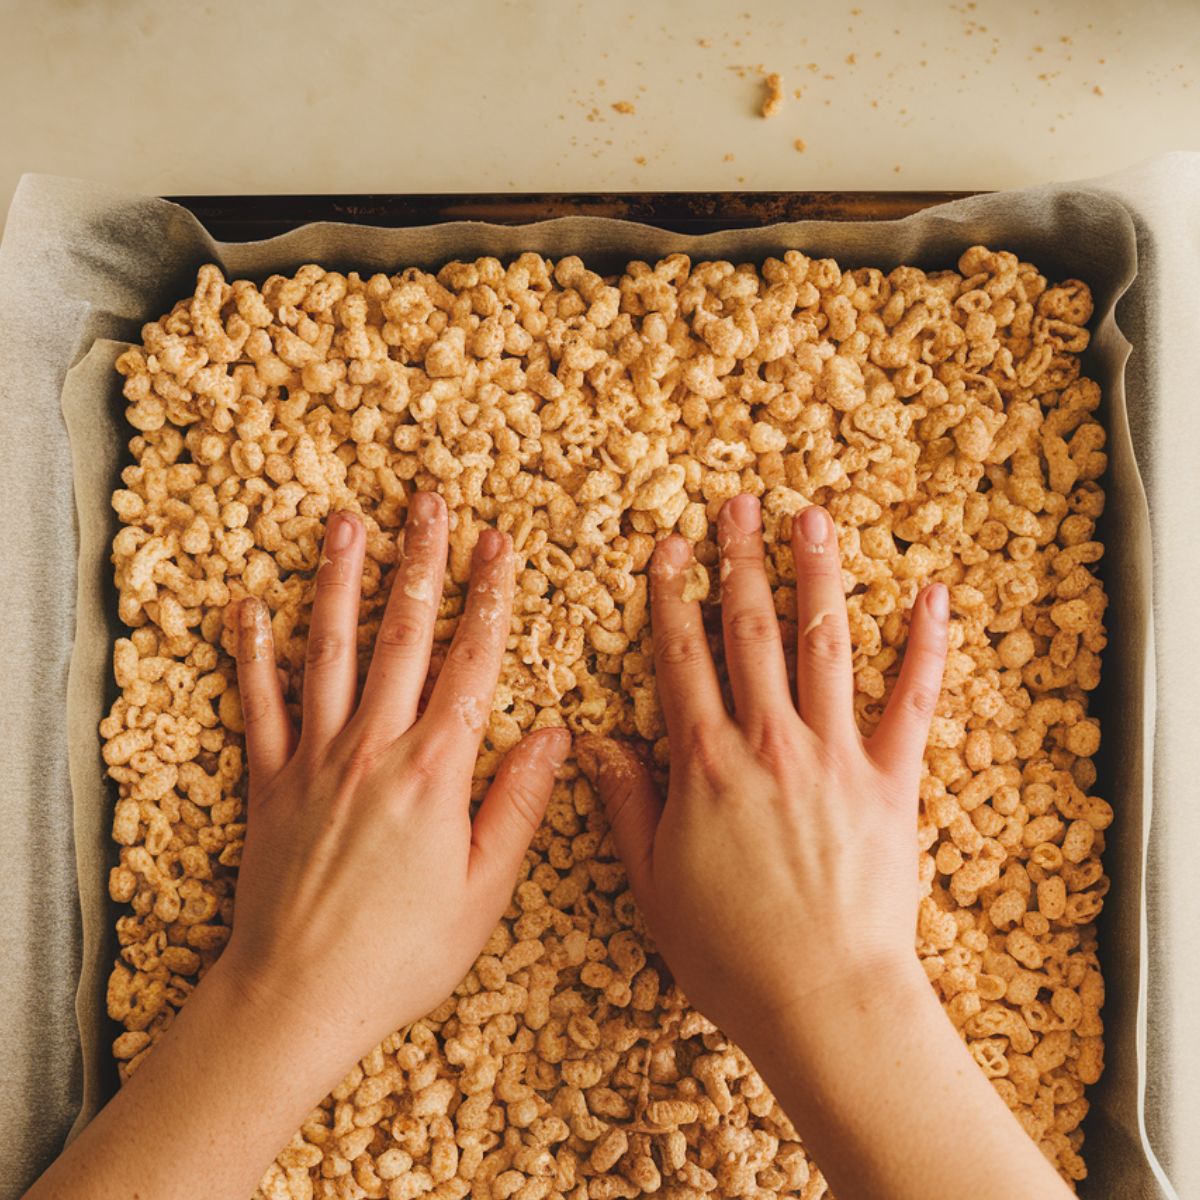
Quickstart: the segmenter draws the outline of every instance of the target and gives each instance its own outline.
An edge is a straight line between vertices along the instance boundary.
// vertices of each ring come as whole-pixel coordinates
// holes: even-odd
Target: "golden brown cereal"
[[[436,635],[443,648],[461,611],[471,549],[484,524],[510,532],[519,562],[513,626],[474,784],[476,797],[522,733],[548,724],[642,739],[661,774],[668,753],[652,668],[646,567],[656,540],[676,529],[696,547],[688,587],[713,617],[721,596],[714,522],[724,500],[744,490],[762,498],[769,575],[789,656],[796,632],[790,520],[811,503],[825,504],[839,528],[854,643],[855,711],[864,733],[876,724],[895,680],[913,597],[933,579],[951,588],[951,651],[926,757],[915,847],[923,893],[915,944],[932,985],[1000,1095],[1067,1178],[1080,1179],[1084,1088],[1102,1072],[1102,988],[1093,922],[1108,886],[1099,860],[1113,809],[1093,792],[1100,725],[1088,710],[1105,644],[1105,592],[1095,574],[1105,461],[1099,388],[1079,373],[1092,297],[1078,280],[1053,285],[1012,254],[973,246],[950,272],[852,270],[793,251],[758,267],[671,257],[602,278],[576,258],[483,259],[366,278],[307,267],[256,286],[203,266],[194,291],[120,357],[134,456],[112,501],[122,525],[112,544],[120,614],[130,631],[113,649],[119,696],[101,725],[120,857],[110,879],[121,949],[107,991],[122,1079],[134,1071],[228,940],[243,833],[245,780],[232,604],[251,593],[266,601],[290,704],[299,703],[314,573],[329,512],[358,510],[367,528],[361,643],[364,669],[396,562],[396,537],[414,488],[438,489],[451,511],[451,560]],[[589,783],[567,764],[501,923],[453,997],[406,1031],[388,1036],[310,1116],[261,1182],[259,1197],[632,1198],[645,1193],[824,1196],[826,1185],[747,1058],[688,1003],[661,970]]]

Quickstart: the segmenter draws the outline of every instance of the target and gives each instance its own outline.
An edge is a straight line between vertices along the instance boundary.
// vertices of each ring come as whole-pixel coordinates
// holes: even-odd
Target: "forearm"
[[[253,1193],[265,1169],[312,1109],[352,1064],[329,1050],[329,1031],[305,1028],[303,1017],[274,1012],[239,989],[218,965],[197,989],[168,1032],[127,1083],[26,1195],[26,1200],[47,1200],[68,1195],[79,1200],[116,1200],[203,1195],[210,1200],[245,1200]]]
[[[936,999],[914,958],[909,966],[846,988],[841,994],[818,997],[788,1016],[786,1032],[776,1030],[773,1040],[752,1034],[750,1054],[840,1200],[1006,1200],[1015,1196],[1068,1197],[1071,1192],[1017,1122],[968,1053]]]

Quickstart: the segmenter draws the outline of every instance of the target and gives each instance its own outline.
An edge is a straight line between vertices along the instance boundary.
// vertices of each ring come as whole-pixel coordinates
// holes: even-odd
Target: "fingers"
[[[244,729],[251,796],[256,795],[286,764],[291,751],[292,732],[275,658],[269,612],[266,605],[256,597],[247,597],[238,607],[237,676]]]
[[[565,759],[571,744],[570,734],[563,727],[541,730],[527,736],[506,755],[473,821],[470,873],[478,872],[507,895],[517,874],[523,856],[540,823],[550,796],[556,773]]]
[[[654,840],[663,805],[648,771],[628,745],[608,738],[590,737],[579,739],[576,746],[576,757],[580,768],[599,793],[607,814],[615,843],[624,863],[629,880],[640,903],[646,908],[652,889],[652,865]]]
[[[947,649],[949,597],[945,584],[935,584],[922,590],[913,606],[908,640],[898,679],[882,719],[867,743],[868,752],[882,768],[899,772],[912,779],[918,775],[940,691]]]
[[[728,720],[704,630],[699,602],[683,599],[688,570],[693,561],[691,548],[685,539],[674,534],[659,542],[652,557],[650,570],[651,616],[657,690],[671,736],[685,738],[697,726],[715,726],[726,724]]]
[[[357,680],[356,644],[365,537],[361,520],[351,512],[335,513],[328,522],[321,563],[316,576],[316,593],[309,630],[303,691],[302,743],[320,746],[332,740],[342,729],[353,712]]]
[[[837,540],[832,520],[822,507],[809,506],[793,522],[792,548],[796,571],[798,636],[797,657],[797,685],[799,713],[806,724],[822,739],[846,738],[856,735],[852,706],[853,684],[849,628]]]
[[[770,588],[765,572],[759,501],[745,493],[726,502],[719,515],[718,536],[721,554],[721,600],[726,662],[738,720],[753,723],[768,715],[790,710],[792,706],[781,639]]]
[[[510,538],[492,529],[482,531],[475,548],[466,605],[420,725],[432,737],[445,739],[452,752],[475,754],[488,717],[510,626],[514,577]]]
[[[404,529],[402,552],[376,641],[358,718],[370,735],[387,742],[403,734],[415,721],[422,689],[428,673],[434,627],[441,597],[447,550],[447,516],[444,502],[437,494],[418,492],[412,496]]]

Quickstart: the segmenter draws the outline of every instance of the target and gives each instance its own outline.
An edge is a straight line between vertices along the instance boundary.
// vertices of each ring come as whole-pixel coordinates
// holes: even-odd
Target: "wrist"
[[[940,1006],[914,951],[904,951],[853,961],[816,986],[806,986],[801,982],[771,998],[760,998],[738,1039],[752,1059],[777,1057],[783,1048],[791,1057],[809,1058],[813,1048],[878,1036],[878,1031],[898,1022],[909,1024],[933,1011],[940,1015]]]
[[[346,1028],[338,1028],[301,1002],[296,986],[277,985],[262,973],[243,969],[236,957],[226,952],[210,969],[183,1010],[196,1009],[195,1015],[221,1029],[227,1043],[251,1052],[262,1065],[286,1063],[291,1085],[318,1097],[327,1093],[344,1077],[363,1050],[350,1047]]]

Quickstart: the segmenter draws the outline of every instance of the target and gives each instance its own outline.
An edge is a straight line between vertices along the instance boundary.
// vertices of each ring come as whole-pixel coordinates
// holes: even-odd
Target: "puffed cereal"
[[[548,724],[642,739],[661,771],[668,749],[652,669],[646,565],[656,540],[676,529],[696,546],[689,594],[704,600],[719,659],[716,515],[728,497],[747,490],[762,498],[770,580],[788,653],[795,638],[791,518],[812,502],[826,505],[839,528],[854,650],[856,716],[864,733],[876,724],[895,680],[913,597],[931,580],[951,590],[950,655],[926,757],[914,849],[923,891],[915,946],[932,984],[992,1085],[1067,1179],[1080,1179],[1085,1090],[1102,1072],[1103,992],[1093,924],[1108,886],[1100,861],[1113,809],[1094,792],[1100,724],[1088,711],[1105,643],[1105,594],[1097,575],[1105,439],[1097,384],[1079,374],[1093,302],[1083,282],[1051,283],[1012,254],[972,246],[952,271],[843,269],[792,251],[759,267],[671,256],[606,279],[572,256],[553,263],[533,254],[362,278],[308,266],[257,285],[202,266],[195,290],[120,357],[133,457],[112,500],[121,524],[112,548],[124,636],[113,647],[118,697],[100,728],[107,771],[118,787],[112,827],[121,857],[110,878],[120,949],[107,992],[122,1080],[138,1067],[228,939],[245,824],[245,773],[232,606],[251,593],[267,602],[289,704],[299,700],[314,576],[327,515],[340,507],[360,512],[367,530],[360,643],[365,668],[396,560],[395,538],[414,488],[437,489],[450,509],[450,565],[436,628],[435,672],[462,608],[472,546],[485,523],[511,533],[519,566],[512,630],[473,786],[476,798],[522,733]],[[528,855],[509,908],[456,993],[414,1026],[385,1038],[312,1113],[261,1181],[258,1198],[627,1200],[659,1190],[667,1200],[776,1195],[818,1200],[827,1187],[750,1061],[680,995],[654,952],[590,784],[568,763]]]

